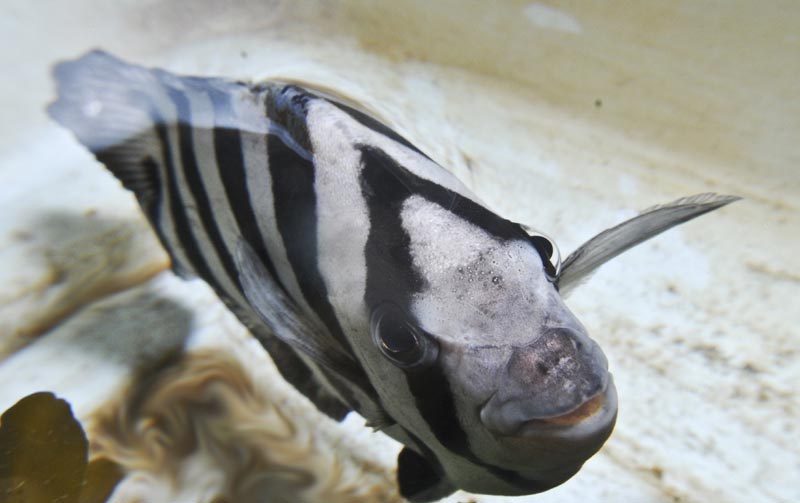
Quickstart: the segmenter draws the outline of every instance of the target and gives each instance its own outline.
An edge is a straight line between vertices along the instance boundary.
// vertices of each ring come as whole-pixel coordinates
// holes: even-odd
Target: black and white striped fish
[[[512,495],[540,492],[566,481],[605,443],[616,421],[617,397],[604,355],[560,297],[608,259],[666,229],[731,202],[735,197],[700,195],[655,208],[592,239],[560,264],[556,247],[548,238],[492,213],[463,184],[397,133],[360,111],[297,85],[269,82],[254,85],[222,79],[184,77],[131,65],[99,51],[55,67],[59,99],[49,107],[50,116],[69,129],[136,197],[181,276],[203,278],[267,348],[284,376],[328,414],[339,419],[356,409],[372,425],[406,445],[397,462],[400,494],[413,501],[431,501],[460,488],[473,492]]]

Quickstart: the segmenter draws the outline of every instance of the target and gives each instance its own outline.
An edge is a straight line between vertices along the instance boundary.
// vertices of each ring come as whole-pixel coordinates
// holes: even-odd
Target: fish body
[[[278,82],[251,84],[224,79],[185,77],[132,65],[97,50],[54,69],[59,95],[48,113],[68,129],[134,194],[171,258],[176,274],[204,279],[268,350],[284,376],[326,413],[340,420],[350,409],[406,446],[397,460],[400,494],[413,501],[432,501],[459,489],[482,493],[517,495],[544,491],[567,480],[603,445],[613,429],[617,408],[616,391],[602,351],[563,302],[561,294],[618,253],[674,225],[721,206],[736,198],[704,195],[656,208],[593,238],[561,264],[554,242],[492,212],[461,182],[400,135],[368,115],[306,87]]]

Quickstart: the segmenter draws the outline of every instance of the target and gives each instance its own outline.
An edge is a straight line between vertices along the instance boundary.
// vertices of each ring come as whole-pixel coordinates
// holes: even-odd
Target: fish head
[[[558,271],[557,248],[547,238],[520,230],[502,238],[430,201],[412,197],[404,204],[402,216],[413,275],[417,276],[416,289],[402,297],[375,303],[370,313],[372,342],[387,362],[403,372],[379,380],[378,386],[394,387],[404,379],[409,396],[384,402],[400,405],[401,410],[389,410],[409,436],[426,445],[450,480],[459,487],[475,492],[502,494],[526,494],[545,490],[566,481],[604,444],[614,427],[617,409],[616,394],[604,353],[561,299],[554,280]]]

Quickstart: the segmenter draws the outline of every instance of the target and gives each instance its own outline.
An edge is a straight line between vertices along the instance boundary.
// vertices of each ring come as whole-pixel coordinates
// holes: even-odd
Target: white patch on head
[[[549,298],[556,292],[545,278],[540,257],[530,244],[522,240],[503,242],[438,205],[418,196],[413,196],[404,203],[402,214],[403,227],[410,236],[412,257],[415,265],[427,283],[425,290],[415,295],[411,309],[423,328],[442,340],[473,345],[512,344],[528,343],[538,337],[538,327],[542,326]]]
[[[318,226],[318,253],[320,270],[325,280],[330,300],[346,330],[356,331],[366,324],[361,318],[367,312],[363,299],[366,286],[366,264],[364,250],[370,227],[369,214],[360,187],[361,157],[358,145],[370,145],[380,148],[412,173],[477,201],[476,197],[456,178],[440,166],[405,146],[360,124],[347,113],[323,99],[309,101],[307,116],[307,125],[314,154]]]

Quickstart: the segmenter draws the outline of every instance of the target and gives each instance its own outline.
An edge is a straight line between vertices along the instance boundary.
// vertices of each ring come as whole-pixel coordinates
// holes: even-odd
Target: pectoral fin
[[[706,193],[679,199],[667,204],[656,206],[646,210],[639,215],[599,234],[589,240],[567,257],[563,264],[556,282],[562,295],[566,295],[569,291],[586,279],[604,263],[632,247],[672,227],[740,199],[736,196],[721,195]]]
[[[368,421],[371,426],[378,428],[385,428],[395,422],[384,410],[367,376],[354,358],[322,327],[317,324],[314,319],[301,312],[295,303],[282,289],[268,272],[255,252],[248,243],[240,239],[237,245],[235,261],[243,291],[250,305],[276,337],[317,364],[327,373],[330,380],[347,382],[349,391],[342,397],[350,407],[356,408]],[[342,388],[335,386],[341,392]]]
[[[311,319],[300,312],[293,300],[289,298],[265,268],[253,249],[245,241],[240,240],[237,247],[236,264],[245,296],[251,306],[258,314],[263,322],[273,333],[279,339],[334,374],[353,379],[362,372],[351,356],[322,328]]]
[[[425,457],[406,447],[400,453],[398,457],[398,483],[401,496],[413,503],[425,503],[442,499],[457,490]]]

